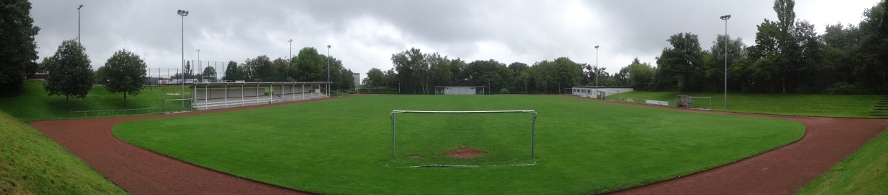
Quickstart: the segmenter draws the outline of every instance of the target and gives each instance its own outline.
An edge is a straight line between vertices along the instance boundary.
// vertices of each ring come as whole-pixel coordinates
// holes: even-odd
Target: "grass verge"
[[[884,194],[888,193],[888,130],[886,130],[840,162],[834,166],[828,171],[814,180],[810,182],[798,191],[797,194]]]
[[[119,124],[113,128],[113,134],[123,140],[169,156],[223,172],[290,188],[325,194],[549,194],[583,194],[607,192],[641,185],[702,171],[773,149],[800,139],[805,128],[799,123],[784,120],[694,113],[603,103],[553,96],[500,95],[496,96],[421,96],[371,95],[317,102],[194,116],[136,121]],[[389,112],[396,109],[413,110],[511,110],[532,109],[538,112],[536,138],[536,165],[515,167],[449,168],[398,168],[384,167],[391,157],[391,124]]]
[[[89,117],[96,117],[96,115],[103,117],[111,115],[109,110],[115,110],[118,115],[122,113],[120,110],[127,109],[158,108],[159,109],[140,111],[136,113],[159,113],[164,104],[164,99],[179,99],[181,95],[167,95],[170,94],[181,94],[181,87],[173,86],[149,87],[144,88],[138,96],[127,96],[127,100],[125,104],[123,98],[123,93],[111,93],[102,86],[94,86],[85,99],[70,99],[67,103],[64,96],[49,96],[43,87],[45,81],[33,80],[28,80],[24,82],[25,93],[18,96],[0,98],[0,109],[15,117],[26,121],[70,118],[85,115]],[[95,111],[88,113],[70,113],[73,111]],[[182,109],[181,106],[174,106],[166,109]],[[190,92],[186,91],[185,97],[190,96]],[[100,113],[99,110],[105,110]]]
[[[123,190],[95,171],[85,163],[39,132],[32,127],[0,110],[0,194],[127,194]]]
[[[689,95],[697,97],[711,97],[712,101],[711,108],[717,110],[736,112],[804,116],[842,117],[865,118],[873,118],[869,114],[874,105],[883,97],[879,95],[821,95],[799,94],[745,94],[729,93],[727,110],[724,106],[724,94],[720,93],[688,93],[666,92],[652,92],[634,91],[610,96],[606,99],[621,101],[627,98],[634,98],[640,103],[644,103],[644,100],[654,100],[669,101],[671,106],[675,107],[677,99],[677,95]],[[698,106],[708,106],[708,101],[706,102],[694,102]]]

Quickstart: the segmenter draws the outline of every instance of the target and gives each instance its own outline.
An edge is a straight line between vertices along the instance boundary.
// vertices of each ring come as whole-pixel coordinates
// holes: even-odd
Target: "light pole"
[[[189,12],[184,10],[179,10],[178,9],[177,14],[181,16],[181,58],[182,74],[179,76],[182,76],[182,84],[181,82],[182,90],[181,97],[182,105],[184,108],[184,96],[185,86],[184,88],[185,78],[186,78],[184,73],[185,71],[184,49],[184,17],[188,15]]]
[[[202,70],[200,66],[202,65],[200,59],[200,49],[195,50],[197,51],[197,56],[198,62],[197,60],[198,67],[197,71],[202,71]],[[197,78],[202,80],[203,78],[202,72],[199,72],[201,76],[201,77]]]
[[[292,62],[292,39],[289,39],[289,57],[287,61],[287,68],[286,73],[288,78],[290,76],[289,73],[291,69]]]
[[[77,39],[78,37],[78,43],[82,42],[80,41],[81,37],[80,28],[80,11],[82,7],[84,7],[83,5],[79,5],[77,9],[78,11],[78,34]]]
[[[596,92],[595,92],[596,97],[597,97],[599,89],[598,88],[599,85],[598,80],[599,75],[598,74],[599,66],[598,62],[599,56],[599,45],[597,45],[594,47],[596,50],[596,59],[595,74],[596,72],[595,79],[595,85]]]
[[[731,16],[732,15],[724,15],[719,18],[725,21],[725,43],[724,41],[725,46],[725,50],[724,69],[724,108],[726,111],[727,101],[727,61],[728,51],[727,47],[729,39],[728,40],[727,29],[727,23]]]
[[[327,83],[328,81],[327,88],[327,96],[330,97],[330,65],[329,61],[330,57],[329,50],[330,52],[331,45],[327,45],[328,50],[327,54],[327,60],[325,60],[327,65]]]

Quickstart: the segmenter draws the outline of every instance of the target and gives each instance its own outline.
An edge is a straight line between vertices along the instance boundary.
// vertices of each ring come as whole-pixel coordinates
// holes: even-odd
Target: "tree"
[[[107,69],[105,73],[108,80],[105,87],[109,92],[114,93],[122,92],[124,96],[124,104],[126,104],[127,94],[134,96],[138,95],[143,88],[146,75],[146,63],[137,55],[124,49],[117,52],[104,64]]]
[[[701,85],[698,83],[692,83],[691,81],[700,78],[703,65],[703,57],[702,52],[697,35],[689,33],[679,33],[672,36],[667,40],[673,48],[664,48],[661,55],[656,63],[660,66],[658,75],[668,76],[668,78],[678,79],[673,81],[666,80],[662,80],[664,87],[670,86],[678,88],[685,91],[693,91],[700,90]]]
[[[629,82],[631,86],[637,90],[643,91],[644,90],[650,90],[654,78],[654,74],[656,70],[648,63],[641,63],[636,57],[629,66],[627,66],[629,74]]]
[[[217,75],[215,68],[211,66],[206,66],[208,67],[205,67],[202,73],[202,79],[207,78],[212,79],[212,81],[215,81],[216,79],[216,73]]]
[[[94,73],[92,70],[89,59],[80,43],[73,39],[63,42],[58,48],[56,52],[52,57],[48,59],[47,68],[49,72],[45,88],[49,93],[48,95],[58,95],[66,97],[66,103],[72,97],[84,99],[94,84]]]
[[[857,65],[852,72],[859,82],[865,87],[884,92],[888,90],[888,60],[888,1],[882,1],[881,3],[865,11],[864,15],[864,19],[859,25],[862,38],[859,46],[856,50],[853,58]]]
[[[33,64],[37,57],[35,38],[40,28],[33,25],[33,20],[30,15],[31,3],[26,0],[5,0],[0,3],[0,23],[0,58],[0,96],[10,96],[20,94],[23,90],[23,83],[24,77],[27,73],[27,67]]]
[[[326,71],[324,61],[324,57],[318,54],[316,48],[306,47],[301,49],[295,58],[294,63],[296,67],[296,75],[295,79],[299,81],[319,81],[326,80]]]
[[[514,75],[514,84],[508,89],[513,92],[521,91],[528,94],[528,87],[529,71],[530,67],[526,64],[518,62],[514,62],[508,66]]]
[[[238,65],[237,62],[233,61],[229,61],[226,67],[225,72],[224,80],[228,81],[243,80],[242,75],[243,73],[238,69]]]
[[[273,75],[272,62],[266,55],[260,55],[253,59],[249,59],[245,60],[245,66],[248,68],[245,70],[250,71],[246,74],[250,75],[251,81],[274,81],[275,79]]]
[[[99,67],[95,72],[95,80],[96,84],[102,85],[106,85],[109,79],[108,76],[108,68],[105,66],[101,66],[103,67]]]
[[[430,82],[432,86],[450,86],[454,85],[452,72],[451,69],[451,61],[437,53],[429,54],[425,57],[429,65]]]
[[[491,59],[487,61],[480,61],[480,60],[472,62],[466,65],[460,75],[465,85],[472,86],[481,86],[490,87],[488,92],[499,92],[503,88],[514,83],[514,76],[511,70],[503,64]]]
[[[741,38],[732,39],[728,36],[722,35],[718,35],[709,51],[709,59],[704,58],[706,62],[706,82],[712,84],[706,87],[715,91],[724,90],[724,76],[725,67],[726,65],[730,70],[733,65],[735,60],[746,57],[746,50],[747,46],[743,43]],[[725,52],[727,52],[727,61],[725,59]],[[725,47],[727,44],[727,51],[725,51]],[[729,72],[732,76],[734,73]]]
[[[391,59],[393,63],[395,71],[397,71],[397,83],[401,84],[403,90],[412,93],[428,93],[428,83],[429,79],[427,75],[429,68],[427,61],[425,59],[426,56],[420,50],[415,48],[412,48],[406,51],[392,55]]]
[[[372,68],[367,72],[366,82],[364,82],[364,85],[367,86],[377,87],[386,86],[385,75],[380,69],[376,68]]]

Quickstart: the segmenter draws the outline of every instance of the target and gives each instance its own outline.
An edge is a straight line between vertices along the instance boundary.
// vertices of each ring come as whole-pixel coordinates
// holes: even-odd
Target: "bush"
[[[500,89],[499,94],[508,94],[511,92],[506,88],[501,88],[501,91]]]
[[[825,89],[824,88],[824,93],[832,95],[852,95],[867,94],[870,92],[865,89],[861,87],[852,84],[844,83],[840,83],[842,82],[834,84],[833,85]]]

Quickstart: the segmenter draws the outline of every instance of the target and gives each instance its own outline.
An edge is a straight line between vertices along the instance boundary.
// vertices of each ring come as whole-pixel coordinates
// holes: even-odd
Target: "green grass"
[[[127,194],[123,190],[113,184],[82,161],[36,130],[32,127],[0,110],[0,194]]]
[[[888,193],[888,130],[881,133],[856,151],[834,166],[827,172],[809,183],[798,191],[797,194],[884,194]]]
[[[804,116],[841,117],[872,118],[869,114],[874,105],[883,97],[879,95],[810,95],[788,94],[746,94],[728,93],[728,104],[727,111],[734,112],[769,114]],[[637,98],[639,103],[644,103],[645,99],[669,101],[671,106],[676,106],[677,95],[687,95],[712,98],[712,108],[716,110],[724,110],[724,94],[720,93],[687,93],[665,92],[648,92],[634,91],[632,92],[611,95],[607,99],[613,100],[622,100],[625,98]],[[708,102],[694,102],[698,106],[707,106]]]
[[[243,177],[291,188],[325,194],[584,194],[605,192],[637,186],[697,172],[739,160],[796,141],[802,137],[805,129],[801,124],[786,120],[693,113],[604,103],[556,96],[418,96],[373,95],[334,99],[326,101],[204,115],[125,122],[114,127],[113,134],[123,140],[166,155],[202,166]],[[465,110],[532,109],[539,113],[536,125],[536,165],[512,167],[450,168],[400,168],[386,167],[391,155],[391,124],[389,114],[394,109],[433,110]]]
[[[33,120],[43,120],[68,118],[72,116],[71,111],[117,110],[128,109],[148,108],[152,107],[162,109],[165,99],[178,99],[182,96],[177,95],[173,96],[167,95],[167,93],[181,94],[181,87],[172,86],[160,87],[145,87],[138,96],[127,96],[127,101],[124,105],[123,93],[110,93],[102,86],[94,86],[85,99],[71,99],[66,103],[64,96],[48,96],[48,92],[43,89],[44,81],[28,80],[24,82],[25,93],[18,96],[0,98],[0,110],[3,110],[17,118],[28,121]],[[111,112],[93,112],[86,115],[93,117],[97,114],[102,115],[107,115]],[[186,98],[190,95],[186,88]],[[75,116],[82,116],[82,113],[72,115]],[[180,105],[172,109],[181,109]],[[152,110],[157,114],[161,110]]]

